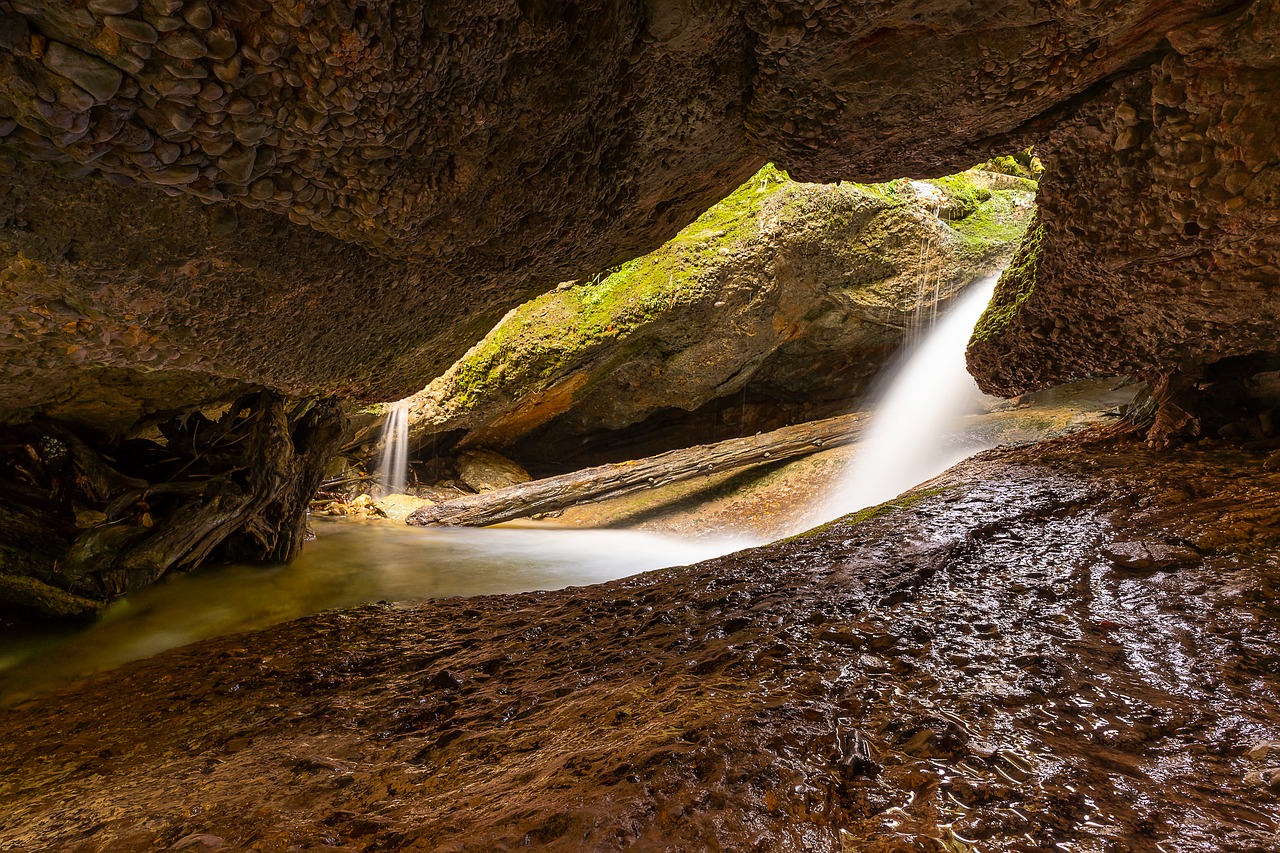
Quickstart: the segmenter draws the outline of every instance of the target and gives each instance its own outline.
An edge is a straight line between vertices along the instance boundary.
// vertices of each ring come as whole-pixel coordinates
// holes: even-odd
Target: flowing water
[[[974,442],[961,430],[964,416],[976,410],[982,396],[965,365],[964,352],[976,322],[991,299],[999,274],[972,284],[917,346],[911,349],[892,373],[883,393],[873,407],[873,417],[857,447],[854,459],[833,495],[825,501],[825,516],[832,519],[885,501],[938,474],[988,446]]]
[[[409,405],[407,399],[391,404],[382,428],[382,449],[378,463],[379,483],[383,495],[403,494],[407,485],[409,440],[408,429]]]
[[[316,522],[317,539],[307,544],[300,558],[285,567],[233,566],[177,576],[113,603],[98,622],[80,631],[41,632],[0,644],[0,700],[11,701],[79,675],[108,668],[206,638],[264,627],[319,612],[380,601],[415,602],[436,598],[522,592],[597,583],[669,566],[689,564],[740,549],[754,543],[735,539],[687,540],[640,531],[601,530],[418,528],[396,523]]]
[[[235,566],[175,577],[110,605],[103,618],[85,630],[42,631],[0,642],[0,700],[26,696],[74,677],[210,637],[259,628],[326,610],[380,601],[413,602],[434,598],[520,592],[598,583],[657,568],[693,563],[760,543],[744,539],[685,539],[638,531],[498,528],[482,529],[425,529],[390,523],[317,522],[318,537],[292,565],[275,567]],[[840,489],[824,506],[827,519],[890,499],[984,447],[963,438],[962,419],[981,398],[965,369],[963,352],[974,324],[990,298],[996,277],[973,285],[911,351],[890,382]],[[384,426],[379,475],[384,494],[403,493],[407,480],[408,409],[403,401],[392,406]]]

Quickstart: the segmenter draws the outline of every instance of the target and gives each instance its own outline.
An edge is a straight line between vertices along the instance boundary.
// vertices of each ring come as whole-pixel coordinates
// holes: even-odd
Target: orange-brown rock
[[[7,338],[0,370],[0,403],[11,418],[92,395],[101,367],[132,371],[136,394],[148,408],[189,406],[222,393],[215,384],[231,380],[297,393],[339,392],[389,400],[417,390],[522,297],[654,248],[770,158],[802,180],[872,179],[953,172],[1059,130],[1052,143],[1068,181],[1074,156],[1091,177],[1107,171],[1116,147],[1088,116],[1114,108],[1125,86],[1157,84],[1165,101],[1196,90],[1196,80],[1151,81],[1151,69],[1204,49],[1240,70],[1223,91],[1242,93],[1232,115],[1267,115],[1265,39],[1241,40],[1208,17],[1241,5],[1230,0],[959,3],[666,0],[291,3],[278,0],[79,2],[4,0],[0,15],[0,322]],[[1166,186],[1164,171],[1145,178],[1144,164],[1181,162],[1191,154],[1137,146],[1115,179]],[[1222,142],[1259,155],[1269,137],[1257,132]],[[1192,120],[1162,146],[1201,146],[1181,138],[1206,131]],[[1266,204],[1262,184],[1247,193],[1231,178],[1232,195]],[[188,387],[159,389],[160,375],[177,371]],[[1127,282],[1124,252],[1104,256]]]

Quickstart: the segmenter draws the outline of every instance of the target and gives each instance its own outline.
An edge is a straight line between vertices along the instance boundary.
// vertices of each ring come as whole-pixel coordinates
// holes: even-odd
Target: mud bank
[[[693,566],[587,588],[337,612],[176,650],[75,684],[6,712],[0,729],[0,847],[73,850],[240,849],[439,850],[859,850],[1267,851],[1280,847],[1280,559],[1280,477],[1262,455],[1214,447],[1155,455],[1134,441],[1096,434],[978,456],[907,499],[803,537]]]

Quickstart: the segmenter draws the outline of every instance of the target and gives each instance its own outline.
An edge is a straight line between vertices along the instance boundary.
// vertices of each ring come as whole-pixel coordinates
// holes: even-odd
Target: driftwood
[[[406,523],[418,525],[484,526],[600,500],[743,467],[807,455],[826,448],[849,443],[857,438],[864,415],[852,414],[786,427],[764,434],[671,451],[648,458],[594,467],[424,507],[409,515]]]

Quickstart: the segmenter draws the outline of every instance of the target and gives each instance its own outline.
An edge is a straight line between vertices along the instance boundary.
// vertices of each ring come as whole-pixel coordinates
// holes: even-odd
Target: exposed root
[[[145,586],[172,571],[190,571],[208,559],[286,561],[294,557],[304,537],[307,501],[322,478],[324,465],[341,440],[345,421],[334,400],[292,402],[265,390],[240,399],[215,422],[196,410],[160,424],[161,440],[134,439],[95,448],[93,440],[61,424],[41,420],[10,432],[0,451],[0,467],[5,485],[0,491],[0,567],[4,572],[0,600],[59,615],[88,612],[93,604]]]

